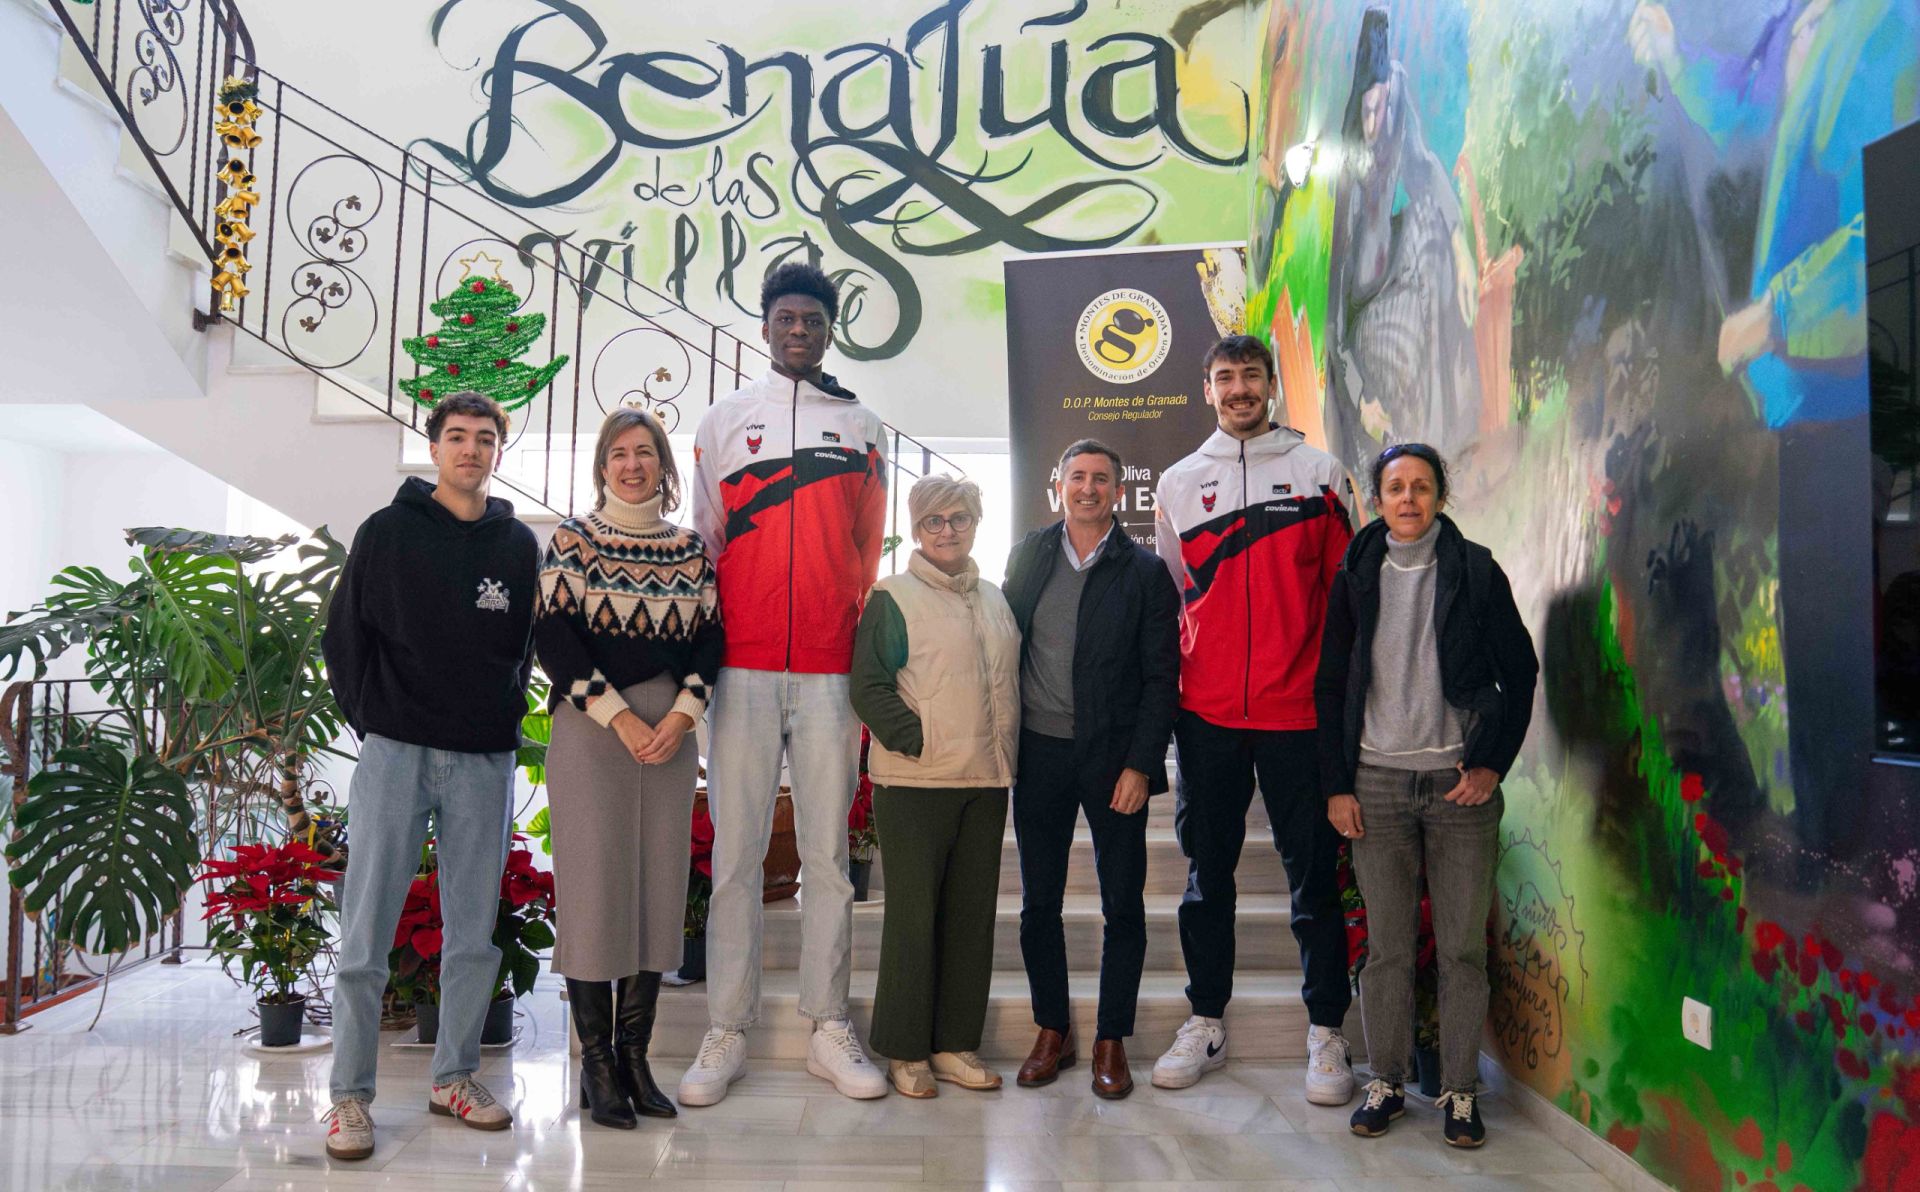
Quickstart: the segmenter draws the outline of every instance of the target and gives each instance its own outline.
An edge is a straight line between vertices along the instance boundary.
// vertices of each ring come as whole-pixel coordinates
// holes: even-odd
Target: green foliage
[[[125,583],[87,566],[58,572],[47,600],[0,625],[0,676],[11,677],[29,663],[37,679],[51,661],[76,648],[85,648],[87,678],[107,710],[54,754],[52,768],[31,781],[18,823],[62,826],[23,840],[10,877],[35,910],[61,900],[55,938],[102,952],[125,950],[175,910],[199,857],[192,790],[205,794],[208,836],[253,837],[261,804],[280,806],[295,833],[307,830],[299,781],[309,758],[331,751],[343,723],[325,678],[319,646],[331,597],[347,552],[322,527],[310,539],[233,537],[183,529],[137,528],[127,532],[128,544],[140,547]],[[298,542],[299,570],[270,575],[257,568]],[[98,837],[83,845],[74,828],[101,817]],[[319,833],[315,845],[328,856],[340,852],[331,833]],[[128,816],[123,835],[113,836],[112,816]]]
[[[551,836],[551,819],[550,808],[542,807],[521,831],[532,840],[537,840],[544,855],[552,855]]]
[[[115,741],[59,750],[51,759],[53,766],[30,779],[26,799],[15,812],[16,837],[6,847],[12,885],[25,890],[25,909],[37,915],[57,896],[61,896],[55,937],[105,953],[122,952],[159,928],[161,920],[179,907],[180,892],[190,883],[199,848],[193,833],[194,810],[185,779],[150,753],[126,754]]]
[[[400,382],[401,389],[425,407],[452,393],[470,390],[485,394],[509,411],[532,401],[570,359],[564,354],[538,369],[518,361],[543,335],[547,320],[541,312],[517,313],[521,300],[506,282],[492,279],[469,279],[430,306],[433,313],[444,321],[433,334],[403,339],[402,347],[423,370],[419,376]]]
[[[550,686],[537,671],[526,695],[526,709],[520,726],[521,743],[516,753],[516,764],[523,769],[530,783],[536,786],[545,784],[545,763],[552,736],[552,716],[546,709]]]

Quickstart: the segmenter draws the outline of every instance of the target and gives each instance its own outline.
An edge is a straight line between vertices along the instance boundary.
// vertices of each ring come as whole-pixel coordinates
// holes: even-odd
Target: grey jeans
[[[1457,770],[1413,771],[1361,765],[1358,769],[1355,794],[1360,804],[1363,833],[1352,845],[1355,873],[1368,913],[1368,957],[1361,975],[1361,995],[1370,1065],[1377,1078],[1399,1083],[1411,1079],[1414,1024],[1414,967],[1419,916],[1419,874],[1424,861],[1432,908],[1438,979],[1438,1024],[1443,1088],[1470,1093],[1476,1089],[1478,1052],[1488,1008],[1486,924],[1492,901],[1503,796],[1497,787],[1488,803],[1462,807],[1441,797],[1460,781]]]

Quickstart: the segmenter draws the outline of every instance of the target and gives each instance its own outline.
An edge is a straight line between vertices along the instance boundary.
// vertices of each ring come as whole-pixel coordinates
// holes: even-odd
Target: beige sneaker
[[[334,1103],[323,1119],[329,1123],[325,1150],[330,1158],[343,1161],[364,1160],[372,1155],[374,1148],[373,1122],[368,1111],[368,1102],[354,1098],[347,1098]]]
[[[934,1075],[927,1061],[910,1061],[890,1060],[889,1073],[892,1084],[902,1096],[919,1099],[934,1098],[937,1092]]]
[[[511,1114],[485,1087],[468,1075],[461,1077],[446,1085],[433,1085],[428,1109],[433,1113],[457,1118],[468,1127],[481,1130],[496,1131],[509,1129],[512,1124]]]
[[[992,1090],[1002,1087],[1002,1077],[982,1062],[975,1052],[969,1051],[935,1053],[931,1058],[930,1065],[934,1079],[954,1083],[969,1090]]]

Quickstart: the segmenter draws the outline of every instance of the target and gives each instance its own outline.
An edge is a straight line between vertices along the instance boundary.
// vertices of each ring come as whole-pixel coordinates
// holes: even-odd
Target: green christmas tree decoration
[[[564,354],[538,369],[518,360],[536,343],[546,328],[546,315],[519,312],[521,301],[508,283],[496,277],[470,276],[429,308],[442,322],[436,333],[404,339],[403,348],[422,370],[421,375],[400,382],[401,389],[423,406],[432,407],[443,395],[472,390],[491,398],[508,411],[528,403],[549,383],[570,358]]]

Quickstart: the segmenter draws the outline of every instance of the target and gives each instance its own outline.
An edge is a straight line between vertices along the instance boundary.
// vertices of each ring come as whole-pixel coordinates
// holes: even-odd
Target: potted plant
[[[535,867],[531,851],[525,846],[526,836],[515,833],[502,876],[498,909],[492,941],[502,954],[497,989],[488,1012],[481,1040],[483,1044],[511,1043],[514,1000],[531,992],[538,976],[540,964],[537,953],[553,946],[556,905],[553,874]]]
[[[696,799],[691,821],[690,862],[687,905],[684,925],[683,963],[677,975],[679,985],[704,980],[706,970],[705,936],[712,891],[712,855],[714,840],[714,828],[704,798]]]
[[[525,836],[515,833],[503,873],[492,941],[502,954],[496,990],[483,1027],[482,1044],[511,1043],[514,1001],[531,991],[539,973],[539,952],[554,944],[555,897],[552,873],[536,869]],[[389,959],[392,987],[414,1003],[419,1042],[430,1043],[437,1039],[440,963],[444,941],[435,844],[430,840],[423,851],[423,863],[406,896]]]
[[[422,862],[405,897],[389,958],[390,986],[397,999],[413,1006],[418,1042],[429,1044],[437,1041],[440,960],[443,940],[434,842],[430,839],[422,848]]]
[[[231,860],[207,860],[196,880],[209,884],[204,918],[213,922],[209,935],[210,946],[230,975],[236,962],[240,967],[239,979],[257,990],[262,1046],[289,1046],[299,1043],[306,999],[295,988],[313,960],[327,947],[329,935],[322,917],[336,908],[327,886],[339,878],[339,871],[326,867],[326,857],[303,842],[292,840],[276,845],[262,843],[238,845]]]
[[[868,759],[871,742],[870,731],[862,727],[858,781],[848,818],[849,873],[856,901],[868,901],[872,862],[878,843],[873,811],[873,785],[868,770]]]

